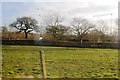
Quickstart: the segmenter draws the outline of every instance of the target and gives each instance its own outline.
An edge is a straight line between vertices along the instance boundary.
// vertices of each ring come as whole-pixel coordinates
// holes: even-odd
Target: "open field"
[[[43,49],[45,54],[46,70],[47,74],[47,78],[62,78],[66,77],[73,78],[111,78],[117,78],[118,76],[118,50],[114,49],[102,49],[84,48],[77,48],[59,47],[52,47],[34,46],[18,46],[4,45],[2,46],[3,60],[3,66],[2,68],[3,78],[14,78],[18,77],[22,75],[23,79],[26,76],[34,77],[39,78],[41,77],[41,72],[39,58],[39,50],[42,49]]]

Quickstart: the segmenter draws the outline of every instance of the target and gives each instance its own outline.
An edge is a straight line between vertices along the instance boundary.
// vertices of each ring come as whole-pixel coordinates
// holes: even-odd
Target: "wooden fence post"
[[[40,50],[40,62],[42,74],[42,79],[45,80],[46,76],[45,64],[44,55],[44,51],[42,50]]]

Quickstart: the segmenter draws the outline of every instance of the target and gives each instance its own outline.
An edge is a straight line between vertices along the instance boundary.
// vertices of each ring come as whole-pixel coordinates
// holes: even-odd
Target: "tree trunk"
[[[25,38],[27,39],[28,38],[28,34],[25,30]]]
[[[57,40],[56,35],[53,34],[54,40],[55,42]]]
[[[82,42],[82,38],[84,37],[80,36],[79,35],[78,39],[81,44]]]

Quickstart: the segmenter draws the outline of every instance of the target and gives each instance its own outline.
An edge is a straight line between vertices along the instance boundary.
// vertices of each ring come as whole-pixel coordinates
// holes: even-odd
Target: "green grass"
[[[39,51],[40,49],[44,50],[45,55],[46,71],[47,78],[62,78],[66,77],[71,78],[117,78],[118,76],[118,50],[112,49],[103,49],[85,48],[77,48],[59,47],[52,47],[34,46],[11,46],[3,45],[2,49],[3,59],[3,65],[2,69],[3,77],[6,78],[12,78],[16,76],[17,75],[25,74],[26,75],[32,75],[37,78],[41,77],[41,72],[39,56]]]

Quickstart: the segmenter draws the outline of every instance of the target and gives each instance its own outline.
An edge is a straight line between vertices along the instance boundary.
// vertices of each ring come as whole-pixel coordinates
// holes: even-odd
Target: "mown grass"
[[[117,78],[118,76],[118,50],[112,49],[103,49],[85,48],[77,48],[59,47],[52,47],[34,46],[19,46],[3,45],[2,49],[3,59],[3,64],[2,68],[3,78],[12,78],[16,76],[17,75],[25,74],[26,75],[32,75],[36,78],[40,78],[41,76],[41,72],[39,56],[39,51],[40,49],[44,50],[46,67],[47,77],[48,78],[62,78],[66,77],[71,78]]]

